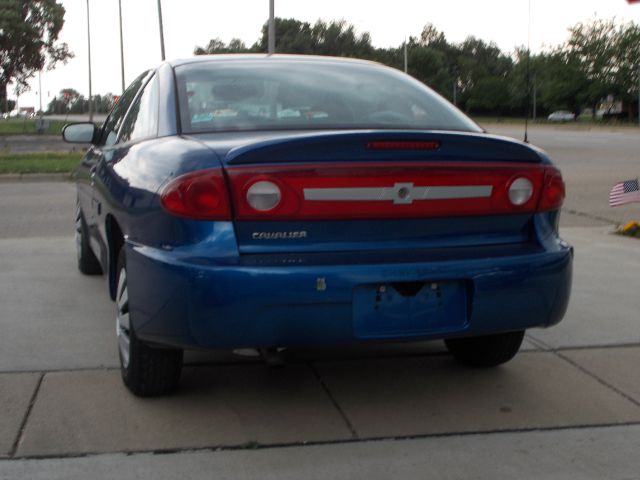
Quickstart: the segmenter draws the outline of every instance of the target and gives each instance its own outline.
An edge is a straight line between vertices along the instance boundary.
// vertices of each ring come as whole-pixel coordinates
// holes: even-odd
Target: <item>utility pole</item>
[[[119,21],[120,43],[121,69],[121,93],[123,93],[125,89],[125,84],[124,61],[123,39],[122,16],[121,0],[118,0],[119,14]]]
[[[93,120],[92,89],[92,85],[91,62],[91,53],[90,30],[90,19],[89,4],[89,0],[87,0],[87,21],[88,59],[89,90],[88,106],[89,112],[89,121],[92,122]]]
[[[40,70],[38,74],[39,88],[39,108],[40,116],[42,113],[42,85],[41,76],[41,72]]]
[[[161,60],[164,61],[165,59],[165,46],[164,41],[163,24],[162,15],[161,0],[157,0],[158,9],[159,27],[160,38],[161,54]]]
[[[268,32],[268,54],[275,54],[275,19],[274,12],[275,8],[274,3],[275,0],[269,0],[269,9]]]

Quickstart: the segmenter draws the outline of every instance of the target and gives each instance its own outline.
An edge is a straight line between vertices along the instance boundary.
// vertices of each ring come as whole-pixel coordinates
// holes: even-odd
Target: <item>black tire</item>
[[[118,284],[116,297],[118,344],[122,379],[129,390],[137,396],[145,397],[163,395],[173,392],[177,388],[180,378],[183,360],[183,351],[179,349],[152,347],[139,340],[132,325],[130,316],[128,325],[124,325],[122,314],[129,314],[128,302],[120,304],[122,288],[120,281],[124,273],[123,283],[128,299],[128,289],[126,283],[126,266],[124,249],[121,249],[118,257],[116,286]],[[122,334],[128,338],[128,355],[123,353]]]
[[[79,271],[86,275],[99,275],[103,273],[100,263],[90,247],[87,226],[81,209],[79,205],[77,206],[75,225],[75,235],[77,255],[77,263]]]
[[[504,363],[512,359],[517,353],[522,343],[524,336],[524,331],[511,332],[477,337],[446,339],[445,343],[448,350],[460,364],[473,367],[493,367]]]

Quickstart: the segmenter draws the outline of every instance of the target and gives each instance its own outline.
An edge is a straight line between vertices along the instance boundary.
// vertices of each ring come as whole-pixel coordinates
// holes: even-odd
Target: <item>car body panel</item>
[[[161,207],[161,193],[170,181],[186,173],[215,168],[228,173],[237,168],[339,163],[362,165],[371,162],[430,164],[440,162],[514,163],[545,166],[552,164],[544,152],[522,142],[475,132],[376,129],[337,131],[264,131],[181,134],[173,67],[187,62],[165,63],[156,70],[159,88],[158,136],[111,146],[93,145],[78,169],[78,201],[89,227],[92,247],[109,278],[112,294],[118,242],[124,245],[128,269],[132,323],[140,339],[162,345],[211,348],[340,343],[389,339],[415,339],[488,334],[554,324],[561,320],[569,298],[573,250],[557,236],[558,212],[514,212],[507,215],[471,215],[448,218],[392,218],[349,220],[192,220],[171,215]],[[438,141],[437,151],[373,151],[367,148],[368,141],[395,140]],[[254,236],[255,232],[306,232],[305,237],[277,238],[265,242]],[[380,324],[394,310],[410,312],[397,326]],[[380,301],[388,305],[379,316],[370,300],[382,286]],[[413,295],[403,294],[405,287],[415,291]]]
[[[358,334],[355,324],[361,320],[354,311],[354,291],[365,286],[393,288],[394,283],[422,282],[428,286],[453,281],[463,285],[467,300],[463,320],[435,328],[411,329],[389,333],[385,338],[410,340],[486,334],[552,325],[561,319],[567,306],[571,281],[572,250],[558,245],[556,252],[545,252],[531,245],[438,250],[424,252],[390,252],[394,261],[376,263],[348,254],[351,259],[335,257],[336,263],[313,263],[317,255],[250,256],[240,265],[214,265],[205,257],[180,257],[180,253],[127,244],[127,253],[131,268],[131,298],[139,299],[130,308],[140,335],[150,341],[184,347],[223,348],[351,343],[381,337],[377,335]]]

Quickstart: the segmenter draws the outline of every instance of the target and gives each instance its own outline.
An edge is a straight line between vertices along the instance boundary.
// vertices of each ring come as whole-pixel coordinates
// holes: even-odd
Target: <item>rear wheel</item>
[[[524,335],[524,331],[511,332],[477,337],[446,339],[445,343],[449,351],[459,363],[469,366],[478,367],[493,367],[504,363],[512,359],[517,353],[522,343]]]
[[[75,224],[75,241],[76,245],[78,269],[84,274],[89,275],[95,275],[102,274],[102,269],[98,260],[90,247],[87,226],[79,204],[77,206]]]
[[[182,350],[150,347],[138,339],[132,326],[129,308],[129,293],[124,249],[121,249],[118,257],[117,276],[116,304],[117,310],[116,329],[122,377],[125,384],[131,392],[138,396],[152,396],[170,393],[177,387],[181,372],[183,356]]]

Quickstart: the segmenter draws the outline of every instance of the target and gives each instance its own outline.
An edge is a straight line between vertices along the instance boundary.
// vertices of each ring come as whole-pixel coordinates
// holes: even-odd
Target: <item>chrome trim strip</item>
[[[395,204],[410,204],[415,200],[432,200],[478,198],[486,198],[491,196],[492,190],[492,185],[464,186],[415,186],[411,183],[396,183],[393,187],[315,188],[303,188],[305,200],[318,201],[391,201]]]

